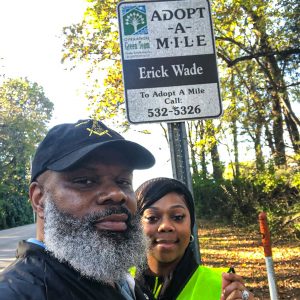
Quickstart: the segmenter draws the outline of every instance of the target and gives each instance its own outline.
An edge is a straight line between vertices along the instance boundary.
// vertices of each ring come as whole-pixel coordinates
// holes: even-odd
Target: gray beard
[[[145,268],[146,264],[146,260],[147,240],[143,233],[138,217],[130,218],[125,232],[97,231],[93,224],[98,219],[114,213],[125,213],[130,214],[127,209],[120,207],[113,207],[99,213],[87,215],[81,218],[77,218],[69,214],[60,211],[54,203],[50,193],[46,196],[45,207],[44,242],[48,251],[61,262],[67,262],[82,275],[88,277],[106,284],[110,284],[126,278],[130,267],[135,266],[139,270]]]

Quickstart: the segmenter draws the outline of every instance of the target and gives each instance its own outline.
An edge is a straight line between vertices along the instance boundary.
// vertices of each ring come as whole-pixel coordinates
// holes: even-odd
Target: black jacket
[[[61,300],[123,300],[125,299],[119,291],[111,287],[81,276],[77,271],[72,268],[66,263],[62,263],[45,251],[41,246],[23,241],[19,243],[17,251],[17,257],[16,261],[3,271],[0,275],[0,300]],[[135,290],[137,300],[147,299],[142,291],[136,285]]]

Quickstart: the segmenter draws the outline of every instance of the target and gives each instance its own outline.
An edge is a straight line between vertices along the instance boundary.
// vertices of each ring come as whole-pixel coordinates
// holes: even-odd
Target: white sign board
[[[219,117],[222,113],[222,109],[220,93],[210,7],[208,0],[173,0],[169,1],[121,2],[118,6],[119,25],[126,104],[128,120],[132,123],[161,122],[172,122],[195,119]]]

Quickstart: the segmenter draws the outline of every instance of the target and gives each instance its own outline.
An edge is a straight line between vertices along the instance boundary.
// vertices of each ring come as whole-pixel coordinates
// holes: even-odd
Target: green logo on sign
[[[147,25],[146,10],[145,6],[141,5],[139,6],[127,6],[123,8],[122,15],[124,31],[124,35],[126,36],[131,35],[136,35],[147,34],[148,32]]]

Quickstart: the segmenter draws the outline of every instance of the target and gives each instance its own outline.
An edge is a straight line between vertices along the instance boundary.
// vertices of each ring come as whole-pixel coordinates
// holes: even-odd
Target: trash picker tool
[[[270,234],[267,221],[267,216],[265,212],[260,212],[259,217],[260,232],[262,235],[262,243],[264,250],[265,259],[268,279],[269,289],[271,300],[279,300],[278,295],[276,282],[275,277],[274,266],[272,257],[271,240]]]

